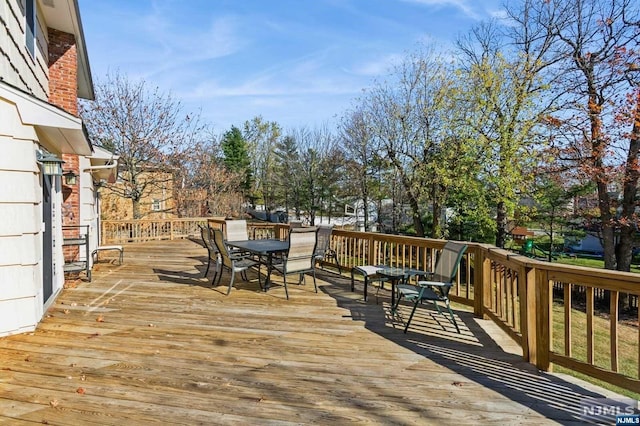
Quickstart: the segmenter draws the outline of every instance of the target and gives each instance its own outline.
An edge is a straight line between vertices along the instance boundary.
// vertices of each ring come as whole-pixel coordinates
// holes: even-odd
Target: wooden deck
[[[93,280],[65,290],[35,332],[0,339],[0,424],[38,423],[74,425],[83,424],[328,424],[582,424],[582,399],[612,396],[576,380],[540,372],[500,345],[509,342],[498,329],[466,312],[457,311],[462,332],[459,336],[443,317],[427,308],[420,311],[410,332],[403,335],[401,322],[388,317],[388,298],[363,303],[361,291],[350,293],[348,280],[328,271],[319,272],[319,293],[314,293],[310,277],[304,286],[290,285],[290,301],[285,300],[283,288],[277,284],[267,293],[258,291],[257,282],[240,282],[228,297],[226,287],[212,288],[204,277],[206,251],[190,240],[179,240],[126,245],[124,264],[101,263],[94,269]],[[402,307],[401,315],[407,316],[408,308]]]

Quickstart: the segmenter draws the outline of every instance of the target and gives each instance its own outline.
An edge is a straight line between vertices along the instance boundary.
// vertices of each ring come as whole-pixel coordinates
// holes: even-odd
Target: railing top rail
[[[154,222],[172,222],[170,221],[179,222],[187,222],[202,221],[206,221],[211,218],[205,217],[199,217],[197,218],[191,217],[189,218],[160,218],[140,219],[132,220],[134,219],[122,220],[118,220],[102,219],[101,223],[109,224],[114,223],[131,223]]]

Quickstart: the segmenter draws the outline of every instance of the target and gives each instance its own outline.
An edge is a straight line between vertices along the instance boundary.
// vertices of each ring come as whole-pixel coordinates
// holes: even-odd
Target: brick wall
[[[54,29],[48,28],[49,49],[49,102],[62,108],[74,115],[78,116],[77,77],[77,54],[75,38],[73,34],[65,33]]]
[[[77,74],[77,55],[75,38],[73,34],[65,33],[48,27],[49,53],[48,63],[49,71],[49,102],[78,117]],[[75,185],[67,185],[62,177],[62,193],[63,197],[62,210],[62,225],[80,225],[80,188],[79,177]],[[72,171],[78,176],[80,175],[78,155],[72,154],[63,154],[62,158],[64,162],[63,167],[64,172]],[[65,261],[72,261],[78,259],[79,250],[78,246],[65,246],[64,251]],[[65,231],[65,237],[74,237],[79,233],[75,230]],[[74,279],[78,274],[70,275],[66,279]]]

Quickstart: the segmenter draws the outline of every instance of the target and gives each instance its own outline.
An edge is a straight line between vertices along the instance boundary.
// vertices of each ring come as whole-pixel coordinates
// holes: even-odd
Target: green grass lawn
[[[590,267],[600,269],[604,269],[604,262],[602,259],[580,258],[562,257],[554,259],[554,263],[559,263],[573,265],[577,266]],[[640,265],[631,265],[631,272],[640,273]]]
[[[633,378],[638,378],[638,327],[621,323],[618,326],[618,346],[619,356],[618,369],[620,373]],[[594,365],[607,370],[611,370],[609,319],[602,317],[595,316],[594,321]],[[584,311],[572,308],[572,357],[586,363],[586,315]],[[553,312],[553,351],[564,355],[564,309],[562,303],[554,303]],[[554,367],[554,371],[572,375],[581,379],[598,385],[618,393],[640,400],[640,394],[623,389],[561,367]]]

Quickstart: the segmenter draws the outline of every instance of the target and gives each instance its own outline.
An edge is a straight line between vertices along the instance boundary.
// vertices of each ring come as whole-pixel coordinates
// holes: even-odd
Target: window
[[[37,19],[36,18],[36,0],[26,0],[25,11],[26,24],[25,41],[27,49],[31,55],[32,58],[35,58],[36,36]]]
[[[161,209],[161,201],[158,199],[153,199],[151,208],[153,212],[154,211],[160,211]]]

